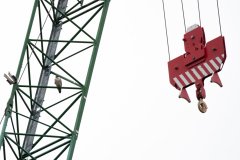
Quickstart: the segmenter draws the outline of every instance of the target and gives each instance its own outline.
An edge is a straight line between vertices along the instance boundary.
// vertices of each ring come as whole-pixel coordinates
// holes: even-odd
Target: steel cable
[[[19,84],[24,73],[26,69],[28,63],[31,57],[33,52],[31,52],[31,53],[28,60],[27,61],[27,62],[20,77],[18,83]],[[46,17],[43,25],[39,34],[37,38],[37,40],[39,39],[40,35],[41,34],[44,27],[49,16],[48,14],[47,17]],[[49,14],[52,8],[50,8],[48,12]],[[38,41],[37,42],[36,40],[35,45],[36,45]]]
[[[201,20],[200,11],[199,0],[197,0],[198,4],[198,9],[199,17],[200,27],[201,25]]]
[[[219,21],[220,33],[222,36],[222,32],[221,25],[220,16],[219,9],[218,0],[216,0],[217,2],[218,15]]]
[[[185,34],[186,32],[186,27],[185,18],[183,5],[183,1],[181,0],[182,7],[183,17],[184,22]]]
[[[169,60],[170,62],[170,56],[169,45],[168,38],[167,27],[166,22],[165,11],[164,4],[164,0],[162,0],[163,8],[164,16],[165,26],[166,36],[168,49]]]

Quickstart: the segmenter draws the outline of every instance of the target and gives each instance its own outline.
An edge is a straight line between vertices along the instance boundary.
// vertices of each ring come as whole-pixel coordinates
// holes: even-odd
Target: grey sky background
[[[240,0],[219,0],[219,5],[221,20],[222,32],[225,38],[227,57],[223,70],[219,74],[223,85],[222,89],[216,84],[210,82],[210,78],[205,80],[206,100],[209,109],[204,115],[197,110],[197,102],[194,86],[187,88],[192,103],[178,98],[179,91],[170,85],[167,66],[168,54],[165,33],[165,27],[161,0],[142,1],[144,0],[118,1],[111,0],[97,58],[83,117],[73,159],[91,160],[95,159],[104,160],[194,160],[227,160],[240,160],[240,154],[239,150],[240,144],[240,107],[239,103],[240,77],[239,72],[240,62],[239,40],[240,34],[239,26]],[[20,56],[33,4],[31,0],[24,1],[1,1],[1,11],[2,19],[0,27],[1,60],[0,69],[1,76],[0,81],[0,116],[2,116],[12,88],[5,80],[3,74],[9,71],[15,75]],[[180,0],[165,1],[165,6],[171,59],[175,58],[184,53],[184,45],[182,40],[184,33],[181,4]],[[216,0],[200,0],[201,18],[201,23],[204,28],[207,42],[220,36]],[[197,0],[183,0],[187,27],[199,23],[197,5]],[[74,115],[71,121],[75,121]]]

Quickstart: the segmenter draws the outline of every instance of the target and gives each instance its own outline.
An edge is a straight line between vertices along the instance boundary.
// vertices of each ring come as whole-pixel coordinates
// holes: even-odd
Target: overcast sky
[[[192,102],[177,98],[180,92],[170,85],[167,65],[168,57],[164,20],[161,0],[132,0],[128,1],[112,0],[110,4],[90,87],[73,159],[90,160],[184,160],[227,160],[240,160],[240,149],[240,87],[239,62],[240,58],[239,43],[240,32],[239,28],[240,0],[219,0],[219,5],[221,20],[222,33],[225,37],[227,57],[223,70],[219,74],[223,85],[222,89],[216,83],[210,83],[210,78],[205,80],[206,99],[204,100],[208,106],[208,110],[204,115],[198,111],[194,85],[186,89]],[[33,0],[24,1],[2,1],[0,13],[2,15],[0,29],[1,61],[0,72],[1,76],[0,81],[0,116],[3,115],[12,87],[5,80],[3,74],[9,71],[15,75],[33,5]],[[184,25],[182,17],[182,9],[180,0],[165,1],[165,6],[171,59],[184,54],[184,45],[182,40],[184,33]],[[201,23],[205,30],[206,42],[220,36],[216,0],[200,0]],[[187,27],[199,22],[197,6],[197,0],[183,0]],[[71,121],[75,121],[74,115]]]

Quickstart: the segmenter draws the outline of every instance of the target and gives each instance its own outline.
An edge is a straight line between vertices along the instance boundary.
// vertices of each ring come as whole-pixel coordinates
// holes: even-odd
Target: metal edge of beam
[[[51,64],[52,63],[49,59],[45,59],[45,62],[41,72],[38,85],[41,86],[47,86],[49,80],[51,69],[50,63]],[[56,24],[53,23],[51,34],[49,39],[52,40],[57,40],[59,39],[62,27],[62,23]],[[43,104],[43,102],[47,88],[38,88],[35,95],[35,101],[41,105]],[[33,136],[25,136],[22,148],[23,148],[28,152],[30,152],[32,149],[34,138]],[[58,42],[49,42],[46,53],[48,56],[54,59]],[[35,134],[37,127],[38,122],[31,120],[29,120],[27,128],[26,133],[31,134]],[[33,110],[35,114],[32,114],[30,117],[33,119],[38,120],[40,116],[39,106],[34,103],[33,106]],[[65,12],[67,6],[68,0],[59,0],[57,8],[63,12]],[[61,16],[58,12],[56,15],[56,17],[60,17]],[[26,153],[22,152],[21,155],[23,155]],[[45,66],[49,66],[50,67],[45,67]]]
[[[23,60],[24,58],[27,45],[31,31],[35,15],[38,3],[38,0],[35,0],[32,11],[29,23],[27,32],[25,38],[21,55],[18,66],[16,74],[17,79],[19,77],[22,66]],[[3,142],[3,139],[5,132],[9,117],[11,116],[11,112],[13,104],[13,100],[17,86],[17,84],[14,84],[12,90],[11,95],[7,104],[6,110],[5,117],[1,133],[0,138],[0,150]]]
[[[72,160],[73,154],[77,139],[81,121],[84,109],[89,88],[92,75],[98,51],[101,38],[104,26],[110,0],[105,0],[104,6],[101,17],[100,21],[96,38],[94,45],[90,62],[85,83],[83,90],[83,96],[82,96],[78,112],[77,117],[75,123],[73,136],[72,136],[70,145],[68,153],[67,160]]]

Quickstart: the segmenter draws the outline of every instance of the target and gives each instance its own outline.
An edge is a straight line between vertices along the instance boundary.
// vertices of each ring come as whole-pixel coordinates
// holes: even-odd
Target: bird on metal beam
[[[60,77],[56,76],[55,81],[55,83],[59,92],[60,94],[61,92],[62,82]]]

